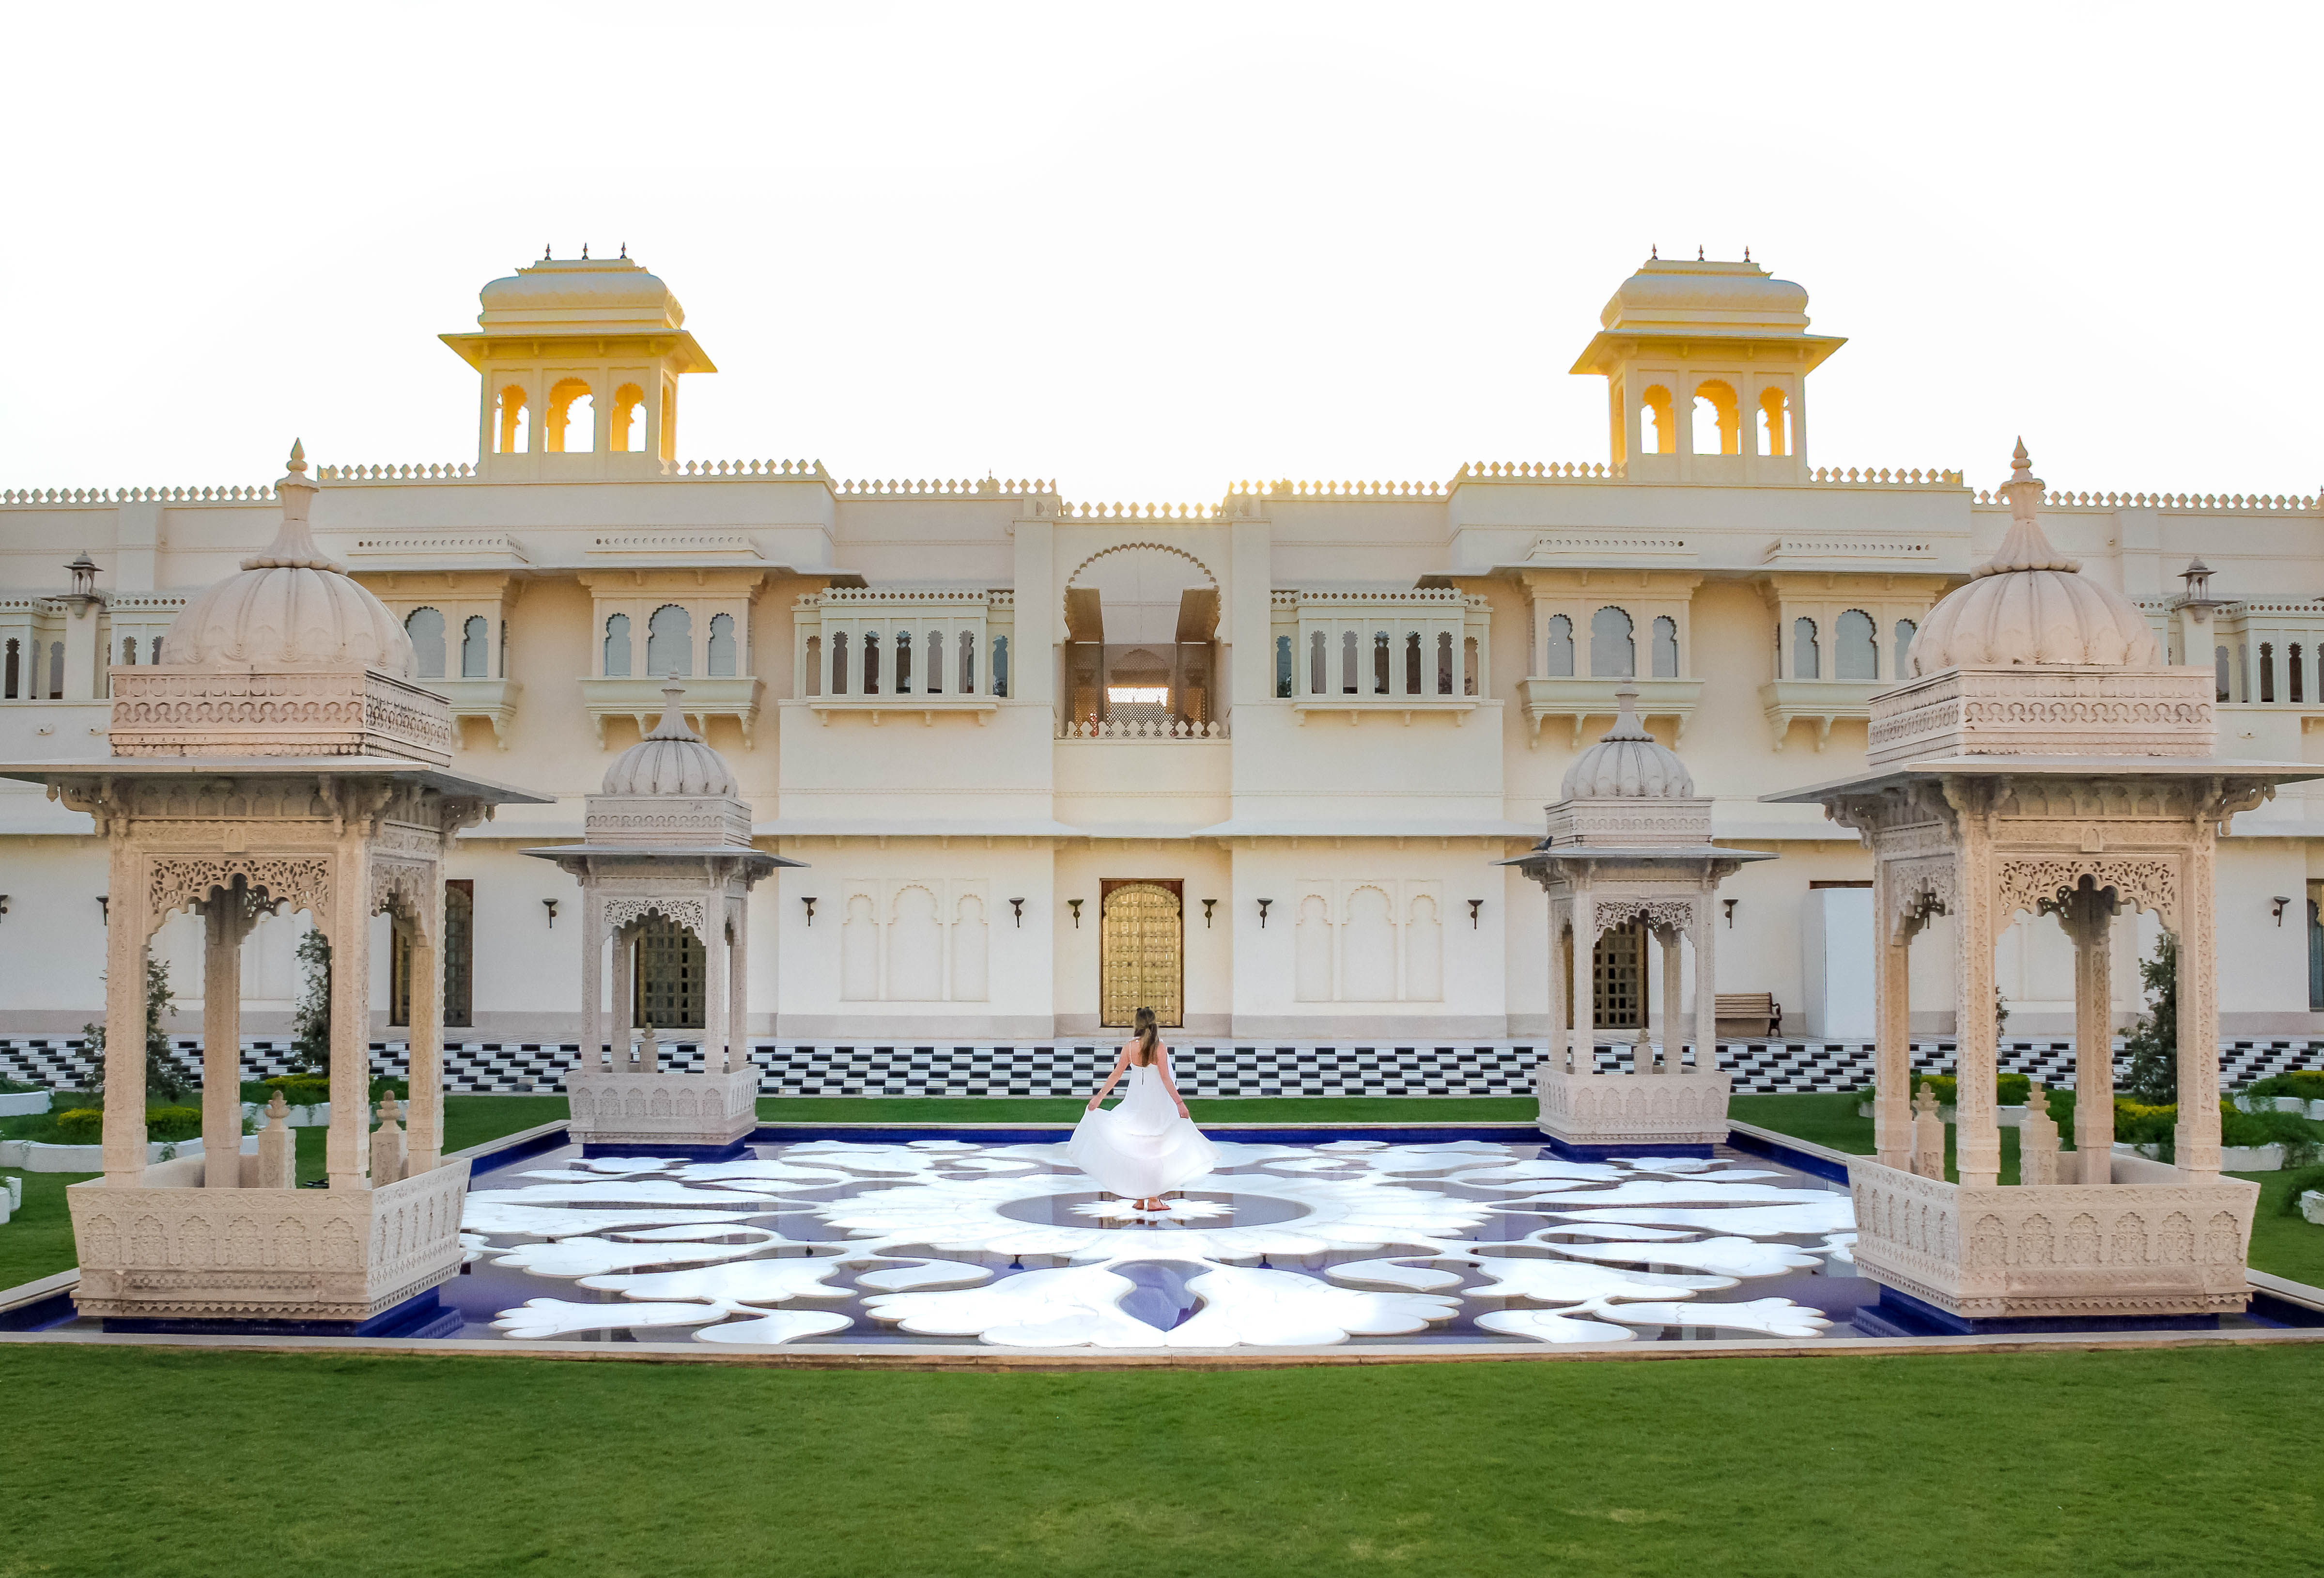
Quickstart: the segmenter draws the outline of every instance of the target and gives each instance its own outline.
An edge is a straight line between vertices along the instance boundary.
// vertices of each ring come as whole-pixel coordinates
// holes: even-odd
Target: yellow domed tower
[[[1806,480],[1806,377],[1845,340],[1808,334],[1807,291],[1748,260],[1738,261],[1651,259],[1619,287],[1601,312],[1601,328],[1570,370],[1573,374],[1609,379],[1611,461],[1634,481],[1787,484]]]
[[[478,474],[493,480],[577,480],[660,475],[675,458],[678,380],[684,374],[717,371],[684,325],[684,309],[663,281],[628,258],[589,260],[543,259],[482,288],[478,331],[440,337],[481,374]]]

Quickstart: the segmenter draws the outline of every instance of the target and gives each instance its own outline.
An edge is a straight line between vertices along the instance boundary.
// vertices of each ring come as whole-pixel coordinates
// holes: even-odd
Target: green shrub
[[[44,1088],[37,1084],[0,1077],[0,1094],[32,1094]]]
[[[1940,1105],[1949,1106],[1957,1104],[1958,1080],[1955,1075],[1933,1075],[1915,1072],[1912,1076],[1910,1094],[1914,1098],[1924,1084],[1935,1089]],[[1998,1105],[2024,1105],[2028,1099],[2031,1081],[2029,1076],[2021,1074],[2001,1073],[1997,1077],[1997,1102]],[[1868,1099],[1873,1093],[1872,1087],[1867,1088]]]
[[[2258,1149],[2273,1144],[2283,1145],[2286,1166],[2302,1167],[2324,1155],[2324,1125],[2293,1113],[2274,1112],[2249,1113],[2231,1101],[2221,1101],[2221,1145],[2227,1147]],[[2160,1146],[2160,1159],[2174,1160],[2177,1106],[2144,1106],[2125,1097],[2116,1102],[2116,1141]]]
[[[2292,1097],[2307,1101],[2324,1100],[2324,1071],[2295,1071],[2258,1080],[2245,1087],[2242,1094],[2253,1097]]]
[[[171,1105],[150,1108],[146,1115],[147,1137],[150,1141],[180,1141],[198,1137],[202,1127],[200,1110],[193,1107]]]
[[[329,1081],[325,1077],[309,1074],[295,1074],[271,1077],[263,1083],[271,1091],[280,1091],[288,1104],[294,1106],[319,1105],[330,1099]]]
[[[76,1144],[99,1143],[102,1136],[103,1111],[97,1108],[80,1107],[57,1113],[55,1120],[55,1129],[60,1137],[59,1143]]]
[[[148,1141],[176,1142],[199,1137],[203,1117],[198,1108],[178,1105],[150,1107],[146,1115]],[[84,1106],[63,1111],[54,1115],[54,1143],[75,1145],[101,1143],[104,1114],[101,1108]]]
[[[2309,1191],[2324,1191],[2324,1167],[2310,1167],[2292,1173],[2286,1181],[2287,1187],[2279,1205],[2279,1211],[2284,1215],[2298,1216],[2301,1214],[2301,1195]]]

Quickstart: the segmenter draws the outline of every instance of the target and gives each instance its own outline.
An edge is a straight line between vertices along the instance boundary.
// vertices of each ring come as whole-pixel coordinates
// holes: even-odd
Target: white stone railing
[[[1183,720],[1170,721],[1117,720],[1069,720],[1061,724],[1056,738],[1061,741],[1120,740],[1173,741],[1227,739],[1229,735],[1227,722],[1194,723]]]
[[[1957,488],[1963,485],[1962,474],[1956,470],[1908,468],[1836,467],[1811,467],[1807,479],[1811,484],[1935,488]]]
[[[2313,512],[2324,506],[2324,495],[2208,494],[2054,491],[2046,494],[2042,506],[2046,509],[2088,508],[2104,510],[2139,508],[2231,512]],[[1979,491],[1975,497],[1978,504],[1998,505],[2003,502],[1987,491]]]

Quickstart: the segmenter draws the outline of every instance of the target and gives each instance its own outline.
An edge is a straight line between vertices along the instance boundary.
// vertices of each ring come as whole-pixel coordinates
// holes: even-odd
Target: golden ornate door
[[[1183,1024],[1183,901],[1176,881],[1109,881],[1102,885],[1101,903],[1101,1022],[1107,1027],[1130,1027],[1138,1007],[1152,1008],[1160,1025],[1176,1027]]]

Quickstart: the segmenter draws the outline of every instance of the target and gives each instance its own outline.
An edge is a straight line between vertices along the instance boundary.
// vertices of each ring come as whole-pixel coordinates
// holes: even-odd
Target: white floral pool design
[[[1861,1297],[1846,1255],[1854,1238],[1848,1195],[1831,1185],[1750,1157],[1562,1160],[1537,1145],[1342,1140],[1313,1145],[1220,1141],[1220,1170],[1156,1214],[1102,1195],[1055,1144],[931,1141],[828,1140],[761,1147],[739,1160],[706,1165],[652,1158],[555,1158],[471,1190],[463,1230],[471,1264],[456,1294],[475,1324],[509,1339],[684,1340],[750,1344],[908,1342],[1047,1349],[1162,1350],[1318,1347],[1348,1343],[1589,1343],[1822,1334]]]

